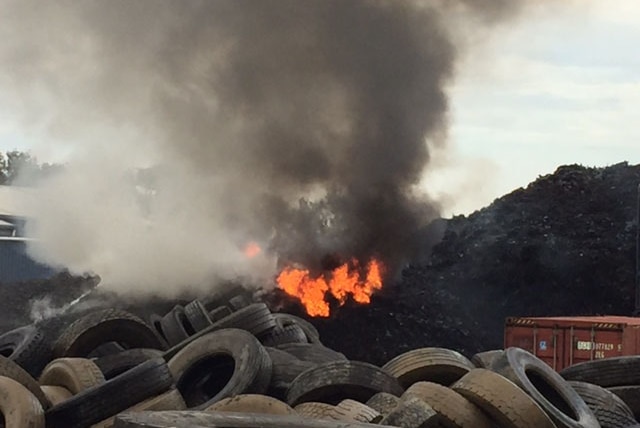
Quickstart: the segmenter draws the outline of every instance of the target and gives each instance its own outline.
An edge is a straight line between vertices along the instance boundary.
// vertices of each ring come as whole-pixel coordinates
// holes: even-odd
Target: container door
[[[568,336],[565,345],[565,367],[582,362],[618,356],[622,355],[622,331],[609,329],[605,330],[599,330],[595,327],[591,328],[576,328],[574,327],[567,330]]]

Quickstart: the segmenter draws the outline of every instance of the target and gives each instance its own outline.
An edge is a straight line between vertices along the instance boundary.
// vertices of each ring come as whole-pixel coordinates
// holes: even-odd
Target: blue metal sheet
[[[39,263],[29,257],[26,251],[26,242],[18,240],[0,240],[0,283],[4,284],[22,281],[41,279],[48,279],[60,271],[50,267]]]

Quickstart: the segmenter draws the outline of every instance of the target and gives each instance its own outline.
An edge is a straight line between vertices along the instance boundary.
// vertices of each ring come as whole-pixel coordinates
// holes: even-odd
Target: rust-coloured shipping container
[[[640,354],[640,318],[620,316],[589,316],[587,317],[511,317],[506,319],[505,326],[505,347],[519,347],[527,350],[537,356],[558,371],[563,368],[580,362],[618,356]]]

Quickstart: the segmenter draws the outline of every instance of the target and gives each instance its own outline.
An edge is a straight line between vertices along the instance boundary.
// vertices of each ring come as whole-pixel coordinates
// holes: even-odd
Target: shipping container
[[[0,237],[0,284],[4,285],[23,281],[47,279],[50,278],[60,271],[60,269],[56,269],[37,262],[29,256],[26,246],[28,240],[23,238],[5,237]]]
[[[537,356],[558,371],[571,365],[586,361],[611,357],[640,354],[640,318],[620,316],[586,316],[584,317],[511,317],[506,319],[504,343],[505,347],[519,347],[527,350]]]

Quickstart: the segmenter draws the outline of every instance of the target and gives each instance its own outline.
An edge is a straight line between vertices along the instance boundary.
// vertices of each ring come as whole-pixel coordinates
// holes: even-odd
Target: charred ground
[[[446,221],[446,232],[427,263],[407,265],[398,283],[389,285],[366,306],[347,305],[335,311],[330,319],[312,319],[327,346],[343,352],[351,359],[382,363],[400,352],[423,346],[440,346],[459,350],[466,354],[502,346],[503,323],[506,316],[520,316],[620,314],[629,315],[633,312],[634,292],[637,185],[640,181],[640,166],[621,163],[603,168],[589,168],[577,165],[563,166],[550,175],[542,176],[525,188],[518,189],[469,216],[458,216]],[[0,332],[29,323],[34,300],[42,300],[56,306],[72,300],[92,287],[92,279],[60,275],[53,280],[18,284],[4,284],[0,289]],[[124,303],[115,297],[92,293],[80,307],[115,306],[129,309],[145,317],[154,311],[164,314],[175,302],[151,301]],[[302,307],[276,293],[267,298],[273,308],[303,315]]]

